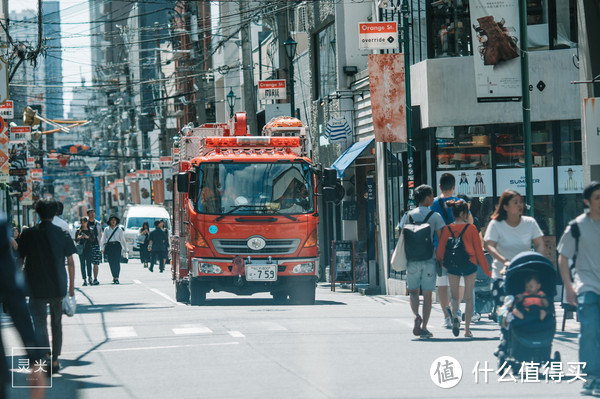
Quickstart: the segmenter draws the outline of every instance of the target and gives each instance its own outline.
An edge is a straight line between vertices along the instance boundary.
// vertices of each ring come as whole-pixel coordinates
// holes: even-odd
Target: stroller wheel
[[[559,351],[555,351],[554,354],[552,361],[556,362],[560,362],[561,360],[561,356]]]

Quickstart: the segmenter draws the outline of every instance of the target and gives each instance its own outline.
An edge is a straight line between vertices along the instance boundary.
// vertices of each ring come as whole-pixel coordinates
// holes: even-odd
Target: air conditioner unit
[[[296,32],[308,32],[307,7],[307,3],[303,2],[298,5],[295,9],[295,19],[294,23]]]

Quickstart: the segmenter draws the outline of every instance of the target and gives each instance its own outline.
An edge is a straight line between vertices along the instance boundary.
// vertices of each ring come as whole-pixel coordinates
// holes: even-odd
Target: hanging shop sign
[[[359,50],[398,49],[399,44],[398,35],[398,25],[396,21],[389,22],[361,22],[358,24],[359,36]]]
[[[521,90],[521,76],[519,52],[517,45],[521,43],[519,32],[520,31],[518,2],[511,0],[471,0],[469,3],[471,23],[477,98],[479,102],[514,101],[520,101],[522,95]]]
[[[406,143],[407,139],[404,61],[404,54],[397,53],[393,54],[370,54],[368,64],[370,84],[370,95],[374,134],[376,142],[397,142]]]
[[[6,100],[3,105],[2,103],[0,106],[0,117],[4,118],[5,119],[10,120],[14,119],[14,109],[13,104],[14,104],[12,100]]]
[[[526,191],[525,168],[512,168],[510,169],[498,169],[496,172],[496,178],[498,195],[500,195],[504,190],[509,189],[516,191],[522,195],[526,195]],[[533,177],[533,195],[554,195],[554,175],[552,167],[539,167],[532,169]]]
[[[126,204],[125,197],[124,180],[122,179],[116,179],[116,189],[118,205],[120,206],[124,206]]]
[[[173,184],[172,169],[168,168],[163,170],[163,184],[164,200],[167,201],[172,201],[173,199]]]
[[[150,205],[152,201],[150,183],[148,170],[140,170],[136,172],[138,185],[140,204]]]
[[[160,159],[159,164],[161,168],[167,168],[172,166],[173,161],[171,156],[161,156]]]
[[[280,80],[266,80],[258,82],[258,99],[262,101],[267,100],[278,100],[287,98],[286,85],[286,81],[282,79]]]

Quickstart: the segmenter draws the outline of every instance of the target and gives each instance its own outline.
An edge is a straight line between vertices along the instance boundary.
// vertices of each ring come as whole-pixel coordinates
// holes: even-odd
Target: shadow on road
[[[268,306],[276,308],[271,310],[283,311],[290,306],[317,306],[340,305],[348,305],[345,303],[336,301],[324,300],[316,300],[314,305],[293,305],[288,302],[275,304],[273,298],[227,298],[211,299],[209,294],[206,301],[202,305],[196,306],[191,306],[194,308],[226,306],[254,307],[255,306]]]

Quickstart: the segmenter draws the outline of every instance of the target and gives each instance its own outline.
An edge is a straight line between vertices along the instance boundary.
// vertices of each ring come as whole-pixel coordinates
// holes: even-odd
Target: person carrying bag
[[[120,220],[117,216],[113,215],[109,219],[109,226],[105,227],[101,245],[102,251],[105,255],[110,267],[113,278],[113,284],[119,284],[121,257],[122,250],[127,248],[123,231],[118,225]]]

